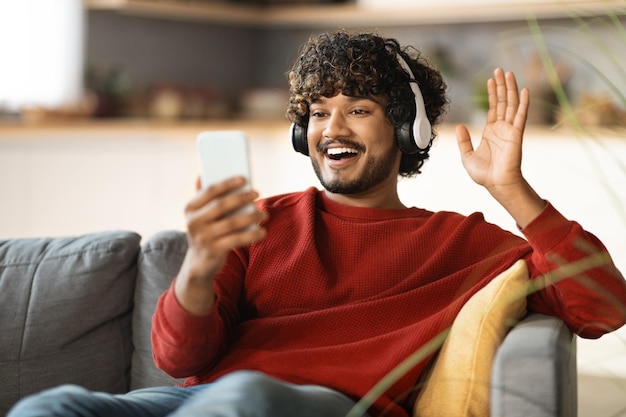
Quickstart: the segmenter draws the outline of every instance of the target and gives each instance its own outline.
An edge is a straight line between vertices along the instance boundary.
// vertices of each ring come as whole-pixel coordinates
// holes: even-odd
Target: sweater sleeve
[[[521,230],[534,250],[527,259],[534,286],[528,298],[530,309],[537,312],[557,316],[563,319],[574,332],[584,338],[597,338],[624,325],[626,321],[626,282],[614,264],[604,245],[593,235],[582,228],[578,223],[568,220],[548,203],[543,212],[532,222]]]
[[[157,367],[173,377],[182,378],[195,374],[200,370],[208,368],[219,354],[224,340],[224,327],[218,312],[218,303],[217,300],[211,312],[202,316],[194,316],[182,308],[175,296],[172,286],[160,298],[153,318],[152,337],[153,358]]]
[[[216,300],[212,309],[208,314],[200,316],[193,315],[184,309],[177,300],[174,291],[174,282],[170,287],[159,299],[152,321],[151,337],[154,361],[157,367],[173,377],[182,378],[200,374],[212,367],[222,354],[226,346],[228,331],[238,319],[237,303],[239,298],[243,277],[243,268],[240,255],[234,252],[229,257],[226,264],[215,279]]]

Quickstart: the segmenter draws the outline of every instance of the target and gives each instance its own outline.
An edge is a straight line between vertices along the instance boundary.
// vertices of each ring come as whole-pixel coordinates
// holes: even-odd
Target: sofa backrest
[[[129,388],[132,347],[131,338],[131,320],[140,238],[136,233],[120,231],[91,234],[82,236],[33,239],[17,239],[0,241],[0,334],[2,338],[0,345],[0,415],[5,415],[11,405],[21,397],[48,387],[66,383],[78,384],[94,390],[113,392],[124,392]]]

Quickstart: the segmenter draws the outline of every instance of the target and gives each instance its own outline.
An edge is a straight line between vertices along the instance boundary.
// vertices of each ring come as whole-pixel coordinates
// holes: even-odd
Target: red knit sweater
[[[258,370],[289,382],[320,384],[337,390],[357,400],[400,362],[450,325],[464,303],[495,276],[521,258],[525,258],[533,278],[552,269],[559,263],[583,258],[589,250],[606,251],[601,243],[577,224],[566,220],[550,204],[523,232],[528,241],[484,221],[482,214],[466,216],[449,212],[434,213],[416,208],[393,210],[350,207],[328,200],[321,191],[310,189],[304,192],[269,198],[258,203],[270,213],[265,240],[250,247],[233,252],[215,282],[218,299],[211,314],[200,317],[190,315],[179,305],[171,288],[159,301],[153,324],[153,350],[157,365],[172,376],[187,377],[186,386],[208,382],[226,373],[241,369]],[[597,337],[626,323],[626,284],[614,266],[587,271],[582,278],[567,279],[529,298],[529,309],[561,317],[576,332],[585,337]],[[387,416],[407,416],[400,404],[427,365],[424,361],[381,397],[370,412],[375,416],[384,409]],[[590,288],[589,279],[597,286]]]

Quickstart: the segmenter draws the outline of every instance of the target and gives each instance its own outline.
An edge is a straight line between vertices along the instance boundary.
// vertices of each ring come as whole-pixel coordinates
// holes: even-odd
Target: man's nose
[[[336,139],[344,137],[348,137],[350,134],[350,129],[346,119],[344,115],[339,112],[333,112],[328,118],[322,133],[324,137],[332,139]]]

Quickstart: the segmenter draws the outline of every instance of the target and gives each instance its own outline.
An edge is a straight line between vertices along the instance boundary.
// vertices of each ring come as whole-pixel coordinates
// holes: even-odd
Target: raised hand
[[[521,167],[521,157],[522,139],[525,126],[529,101],[529,94],[527,89],[523,89],[519,92],[514,74],[510,72],[505,74],[501,68],[494,70],[494,77],[489,79],[487,84],[489,107],[486,123],[481,141],[475,149],[472,143],[470,135],[465,126],[458,126],[456,131],[458,144],[464,168],[475,182],[487,188],[492,194],[498,191],[496,187],[503,187],[511,185],[522,180]]]
[[[494,72],[494,77],[489,79],[487,83],[489,109],[481,140],[475,149],[467,127],[462,125],[457,126],[456,133],[462,164],[474,182],[486,188],[490,193],[514,218],[522,228],[536,217],[546,204],[535,192],[525,180],[521,172],[522,142],[529,104],[529,91],[525,88],[519,91],[514,74],[498,68]]]

